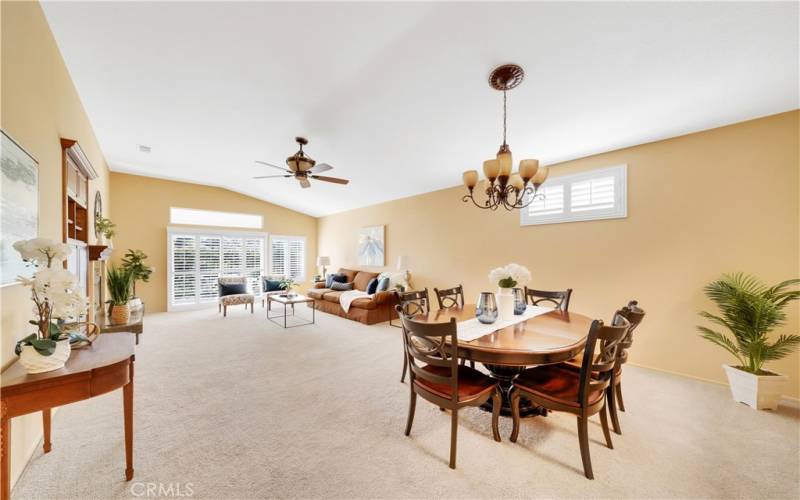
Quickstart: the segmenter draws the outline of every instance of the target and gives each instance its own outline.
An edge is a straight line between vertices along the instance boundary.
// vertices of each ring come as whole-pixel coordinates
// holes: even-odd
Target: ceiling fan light
[[[299,171],[305,171],[313,167],[313,163],[306,158],[301,158],[297,161],[298,167]]]
[[[499,163],[497,159],[491,159],[483,162],[483,168],[485,176],[491,181],[497,178],[499,173]]]
[[[520,161],[519,173],[522,179],[527,182],[535,176],[539,168],[539,161],[534,159],[525,159]]]

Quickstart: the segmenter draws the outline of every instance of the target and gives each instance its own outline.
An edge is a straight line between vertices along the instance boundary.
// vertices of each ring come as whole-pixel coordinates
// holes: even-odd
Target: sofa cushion
[[[310,297],[318,300],[322,300],[324,295],[329,292],[331,292],[331,288],[317,288],[308,290],[306,294]]]
[[[350,307],[353,308],[353,307],[361,309],[376,309],[377,305],[376,301],[370,297],[363,297],[355,300],[351,302]]]
[[[247,291],[245,283],[231,283],[227,284],[223,283],[218,283],[219,291],[219,297],[242,294],[246,294]]]
[[[334,281],[331,285],[331,289],[335,291],[344,291],[353,290],[353,283],[341,283]]]
[[[343,268],[339,268],[338,274],[343,274],[347,277],[346,278],[343,282],[353,282],[354,279],[356,275],[360,271]]]
[[[366,292],[371,295],[375,293],[377,288],[378,283],[378,279],[376,278],[372,278],[367,286],[367,288]]]
[[[326,293],[325,293],[323,297],[324,300],[330,302],[336,303],[340,303],[339,298],[343,292],[341,291],[330,291]]]
[[[367,287],[370,281],[377,276],[378,273],[374,273],[365,271],[359,271],[355,276],[353,280],[354,289],[363,291],[367,291]]]

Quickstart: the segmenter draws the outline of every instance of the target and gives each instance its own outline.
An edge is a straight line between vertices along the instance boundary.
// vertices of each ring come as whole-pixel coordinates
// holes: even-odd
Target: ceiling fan
[[[286,159],[287,168],[280,167],[266,162],[256,160],[256,163],[278,169],[286,173],[277,175],[256,176],[252,178],[256,179],[277,178],[282,177],[286,178],[293,177],[299,181],[302,188],[309,188],[311,185],[309,179],[317,180],[339,184],[348,184],[349,180],[345,179],[318,175],[317,174],[333,169],[331,165],[324,163],[317,164],[315,160],[305,154],[302,147],[308,144],[308,140],[303,137],[296,137],[295,140],[300,146],[299,151]]]

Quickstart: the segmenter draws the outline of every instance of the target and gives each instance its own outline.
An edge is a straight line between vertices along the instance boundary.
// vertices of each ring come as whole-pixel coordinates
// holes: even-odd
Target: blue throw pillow
[[[379,292],[388,290],[390,281],[389,277],[385,277],[380,279],[377,285],[376,289],[376,293]]]
[[[285,290],[285,286],[281,280],[264,280],[264,291],[269,292],[283,290]]]
[[[335,291],[345,291],[352,290],[353,288],[353,283],[342,283],[335,281],[331,284],[331,289]]]
[[[223,296],[239,294],[243,294],[247,293],[246,288],[246,284],[219,284],[219,296]]]
[[[325,288],[330,288],[333,281],[334,274],[332,273],[331,273],[327,275],[325,281]]]
[[[368,294],[372,294],[376,293],[377,288],[378,284],[378,278],[374,278],[369,281],[366,291]]]

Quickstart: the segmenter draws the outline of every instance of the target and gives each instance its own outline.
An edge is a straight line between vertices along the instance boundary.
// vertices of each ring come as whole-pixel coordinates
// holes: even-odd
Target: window
[[[290,277],[298,281],[305,281],[305,237],[289,236],[270,236],[270,274]]]
[[[248,292],[257,295],[261,294],[260,279],[264,265],[266,235],[259,234],[212,233],[170,229],[168,235],[169,275],[169,308],[191,306],[217,302],[218,295],[217,277],[222,274],[232,274],[248,276]]]
[[[194,225],[256,229],[261,229],[263,226],[263,217],[260,215],[213,211],[186,208],[170,207],[170,224],[177,224]]]
[[[521,225],[532,225],[614,218],[623,218],[627,216],[627,164],[613,167],[598,169],[572,175],[550,178],[542,187],[540,192],[543,196],[539,197],[525,209],[521,210],[520,219]]]

